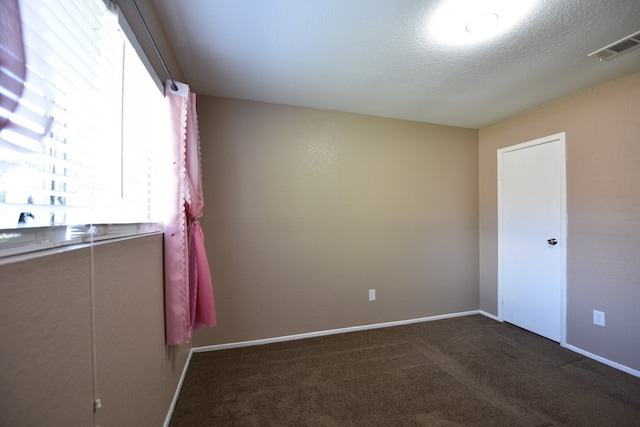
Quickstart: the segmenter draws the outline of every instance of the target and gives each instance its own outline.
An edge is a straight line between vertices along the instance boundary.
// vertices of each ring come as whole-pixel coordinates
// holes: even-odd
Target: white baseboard
[[[482,310],[480,310],[479,313],[480,314],[486,317],[488,317],[492,319],[497,321],[501,321],[498,316],[492,314],[484,311]]]
[[[622,371],[628,373],[633,376],[640,377],[640,371],[610,360],[584,350],[575,346],[569,344],[561,345],[570,350],[585,356]],[[501,321],[499,317],[487,312],[480,310],[480,314],[484,316],[488,317],[497,321]]]
[[[244,347],[296,340],[337,334],[374,329],[397,326],[430,321],[480,314],[478,310],[469,311],[419,318],[358,326],[328,330],[284,336],[271,338],[231,343],[198,347],[191,349],[195,353],[213,351]]]
[[[170,406],[163,426],[168,427],[170,423],[181,389],[189,366],[193,352],[193,347],[189,352],[187,359],[184,366],[178,383],[176,389],[173,399]]]
[[[634,369],[613,361],[607,359],[574,346],[566,343],[566,348],[607,365],[627,373],[636,377],[640,377],[640,371]]]

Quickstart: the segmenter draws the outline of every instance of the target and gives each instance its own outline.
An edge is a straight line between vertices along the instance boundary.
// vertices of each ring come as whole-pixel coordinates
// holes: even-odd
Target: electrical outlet
[[[605,313],[601,311],[595,310],[593,310],[593,323],[596,325],[600,326],[605,327]]]
[[[376,299],[376,290],[374,289],[372,289],[368,291],[369,295],[369,301],[375,301]]]

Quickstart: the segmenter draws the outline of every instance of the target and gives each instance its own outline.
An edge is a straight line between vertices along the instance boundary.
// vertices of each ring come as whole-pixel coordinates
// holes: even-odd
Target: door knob
[[[548,239],[547,242],[549,245],[556,245],[558,243],[557,240],[558,239],[552,238],[550,239]]]

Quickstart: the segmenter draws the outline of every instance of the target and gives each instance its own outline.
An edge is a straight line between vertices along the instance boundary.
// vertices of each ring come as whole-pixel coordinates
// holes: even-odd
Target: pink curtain
[[[190,341],[192,331],[205,327],[212,327],[216,325],[215,307],[211,275],[204,243],[204,236],[198,219],[202,216],[204,204],[201,175],[199,138],[196,108],[196,97],[185,84],[177,83],[177,90],[172,89],[172,81],[166,81],[165,86],[165,96],[169,105],[171,119],[170,136],[172,176],[179,179],[167,190],[170,201],[168,216],[165,222],[165,237],[164,241],[165,255],[165,307],[166,341],[169,346]]]

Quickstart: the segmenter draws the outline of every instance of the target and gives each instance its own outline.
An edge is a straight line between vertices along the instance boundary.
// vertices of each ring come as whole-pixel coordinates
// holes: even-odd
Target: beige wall
[[[567,252],[567,343],[634,369],[640,370],[640,226],[640,90],[640,72],[479,130],[480,234],[480,309],[497,315],[497,149],[560,132],[566,132],[568,233]],[[595,309],[606,312],[606,328],[594,326],[591,313]]]
[[[189,350],[186,346],[167,349],[164,344],[163,278],[162,267],[162,235],[154,235],[119,242],[97,245],[94,249],[94,266],[96,310],[97,384],[103,407],[97,414],[94,422],[92,407],[93,399],[90,304],[91,252],[85,248],[0,266],[0,417],[0,426],[87,426],[91,425],[124,426],[162,425],[167,413]]]
[[[478,309],[478,242],[477,131],[429,124],[246,101],[200,96],[198,100],[206,207],[202,222],[213,275],[219,327],[194,334],[194,346],[273,337]],[[368,289],[377,289],[377,301],[368,303]]]

